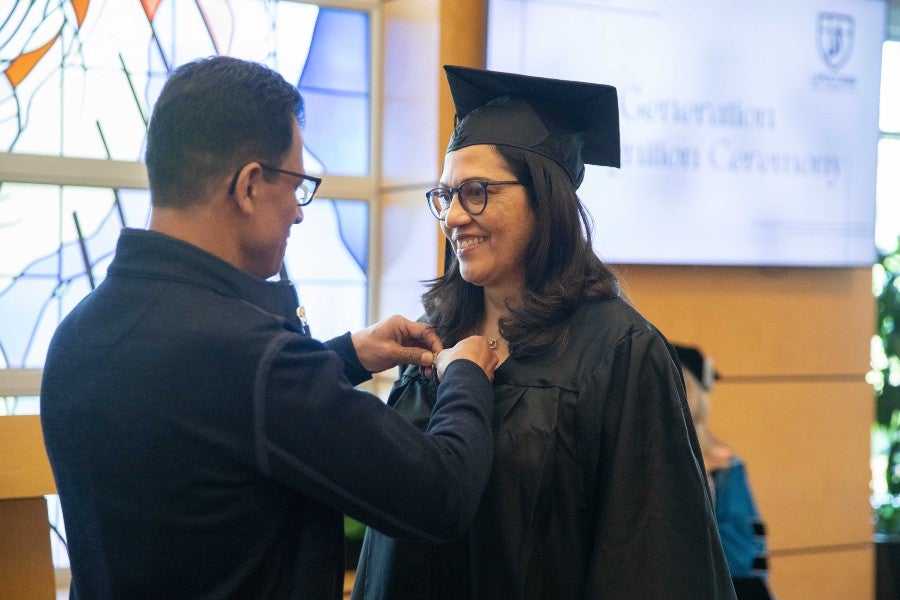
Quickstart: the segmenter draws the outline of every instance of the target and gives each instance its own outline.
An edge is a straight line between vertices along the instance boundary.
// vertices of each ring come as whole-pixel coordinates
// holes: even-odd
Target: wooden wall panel
[[[851,269],[792,269],[758,268],[617,266],[626,290],[635,306],[673,341],[694,341],[714,356],[721,371],[731,376],[864,374],[868,369],[869,342],[874,331],[875,306],[871,290],[871,270],[867,268]]]
[[[779,600],[816,598],[869,599],[874,596],[871,511],[869,504],[870,427],[874,416],[874,396],[864,377],[868,367],[869,343],[875,327],[870,269],[785,269],[700,267],[619,266],[624,286],[634,305],[672,341],[699,346],[713,358],[722,377],[712,397],[710,427],[746,458],[751,484],[768,527],[773,573],[773,588]]]
[[[0,599],[53,599],[55,592],[47,503],[43,496],[57,493],[44,445],[40,421],[37,415],[0,416]]]
[[[817,548],[824,550],[847,543],[868,544],[872,538],[871,511],[869,500],[868,436],[873,418],[871,388],[864,382],[728,383],[726,379],[716,387],[711,397],[709,428],[734,448],[746,461],[750,482],[760,510],[767,524],[770,550]]]
[[[36,497],[56,493],[55,484],[44,445],[40,419],[38,415],[17,415],[13,416],[0,416],[0,499]]]
[[[874,555],[871,549],[840,551],[810,555],[805,554],[774,557],[771,561],[771,586],[777,600],[872,600],[874,593]]]
[[[44,497],[35,498],[0,499],[0,599],[19,600],[52,600],[55,596],[55,586],[50,541],[47,504]]]

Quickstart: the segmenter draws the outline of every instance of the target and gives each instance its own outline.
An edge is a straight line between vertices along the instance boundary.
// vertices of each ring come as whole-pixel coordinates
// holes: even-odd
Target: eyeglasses
[[[516,180],[502,181],[469,180],[460,184],[457,188],[436,187],[427,191],[425,195],[432,214],[439,220],[444,221],[451,205],[454,195],[457,195],[461,206],[465,212],[473,216],[481,214],[486,208],[488,200],[488,187],[495,185],[525,185]]]
[[[263,170],[285,174],[300,178],[300,182],[294,193],[298,206],[306,206],[311,202],[322,180],[321,178],[273,167],[263,163],[259,163]],[[235,191],[238,177],[243,167],[235,173],[231,182],[228,193],[232,195]]]

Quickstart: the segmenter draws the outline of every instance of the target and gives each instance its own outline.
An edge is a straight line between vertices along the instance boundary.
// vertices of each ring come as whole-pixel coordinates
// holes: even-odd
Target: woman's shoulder
[[[664,347],[664,340],[655,327],[624,299],[618,297],[606,299],[589,299],[582,302],[574,314],[570,327],[572,341],[578,346],[609,350],[621,342],[626,341],[630,343],[650,343],[658,338]]]
[[[626,327],[649,328],[653,327],[645,317],[631,304],[624,297],[618,296],[610,298],[586,298],[578,306],[575,312],[575,320],[580,319],[588,323],[595,323],[604,322]]]

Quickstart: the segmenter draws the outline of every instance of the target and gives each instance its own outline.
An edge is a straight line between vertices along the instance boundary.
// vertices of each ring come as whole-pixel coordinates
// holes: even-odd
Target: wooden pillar
[[[439,116],[438,155],[442,164],[447,145],[455,123],[455,111],[451,95],[443,71],[443,65],[453,65],[485,69],[486,61],[487,13],[487,0],[441,0],[439,16],[440,34],[440,49],[439,56],[441,68],[439,90]],[[437,239],[438,243],[438,256],[437,274],[444,273],[444,250],[445,240],[443,234],[439,232]],[[437,167],[440,172],[441,165]]]

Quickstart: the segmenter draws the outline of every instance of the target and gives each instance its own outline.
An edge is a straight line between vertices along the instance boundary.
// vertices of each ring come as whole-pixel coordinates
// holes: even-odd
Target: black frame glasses
[[[306,206],[312,201],[315,194],[323,179],[321,178],[275,167],[262,163],[258,163],[263,170],[290,175],[301,179],[300,183],[295,190],[295,197],[299,206]],[[235,191],[238,178],[243,167],[241,167],[235,174],[232,180],[228,191],[229,195],[233,195]]]
[[[524,185],[520,180],[492,181],[474,179],[462,182],[457,188],[451,188],[440,186],[428,190],[425,194],[430,211],[438,220],[443,221],[449,211],[454,196],[458,197],[461,206],[466,213],[473,216],[483,213],[488,203],[489,194],[488,187],[494,185]]]

